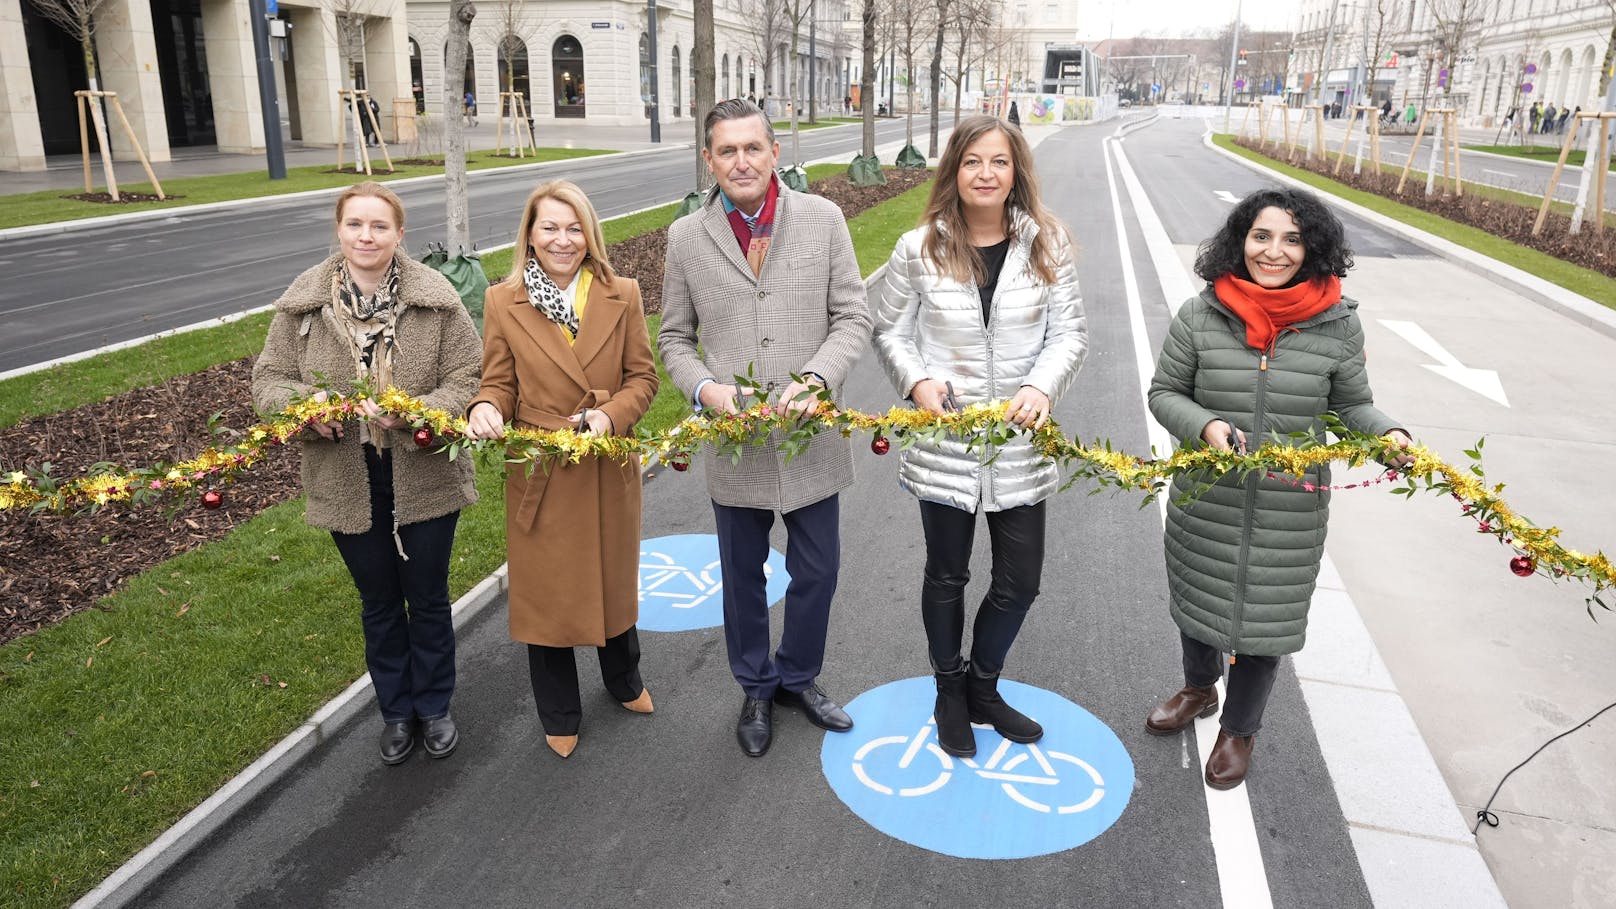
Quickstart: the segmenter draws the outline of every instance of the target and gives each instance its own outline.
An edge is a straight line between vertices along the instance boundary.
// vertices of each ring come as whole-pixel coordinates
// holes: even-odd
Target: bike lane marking
[[[1171,313],[1189,294],[1174,299],[1173,293],[1191,285],[1180,263],[1156,251],[1172,250],[1172,243],[1127,160],[1119,138],[1113,137],[1104,144],[1115,166],[1106,168],[1137,365],[1140,373],[1142,402],[1147,394],[1154,371],[1154,353],[1144,325],[1142,302],[1116,183],[1116,173],[1121,173],[1132,206]],[[1223,906],[1233,909],[1272,909],[1272,899],[1246,785],[1222,792],[1204,786],[1209,826]],[[1204,766],[1216,733],[1217,717],[1196,721],[1195,734],[1199,759],[1197,769]],[[1152,447],[1161,453],[1173,449],[1169,435],[1150,415],[1147,401],[1143,413]],[[1165,521],[1166,496],[1158,497],[1161,515]]]
[[[972,758],[951,757],[938,746],[932,715],[936,692],[930,676],[894,681],[858,695],[846,708],[858,721],[854,734],[826,734],[821,749],[822,769],[831,788],[849,809],[881,832],[918,847],[959,858],[1016,859],[1061,852],[1083,845],[1106,831],[1123,814],[1135,786],[1133,761],[1116,734],[1088,711],[1054,692],[1003,679],[998,686],[1008,701],[1046,727],[1044,737],[1035,744],[1014,744],[986,726],[974,725],[978,753]]]
[[[708,534],[682,534],[645,539],[641,542],[639,565],[639,629],[648,631],[675,632],[722,626],[722,582],[717,535]],[[763,569],[766,580],[766,598],[771,607],[784,596],[789,580],[783,555],[771,548]]]

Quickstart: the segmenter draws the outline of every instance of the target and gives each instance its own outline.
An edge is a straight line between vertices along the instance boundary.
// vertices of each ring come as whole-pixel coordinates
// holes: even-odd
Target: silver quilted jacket
[[[920,227],[901,236],[887,265],[871,278],[867,293],[874,323],[874,349],[898,393],[906,398],[922,379],[951,382],[960,406],[1012,398],[1023,384],[1047,393],[1053,406],[1075,378],[1087,348],[1087,331],[1070,244],[1064,236],[1057,242],[1057,280],[1053,285],[1041,283],[1028,263],[1037,224],[1017,212],[1011,246],[993,295],[989,322],[984,326],[979,293],[974,282],[963,283],[937,274],[921,252],[928,227]],[[1037,454],[1023,435],[998,448],[980,446],[973,452],[962,441],[921,442],[902,452],[899,484],[922,500],[947,504],[969,512],[1005,510],[1042,501],[1059,487],[1058,468]]]

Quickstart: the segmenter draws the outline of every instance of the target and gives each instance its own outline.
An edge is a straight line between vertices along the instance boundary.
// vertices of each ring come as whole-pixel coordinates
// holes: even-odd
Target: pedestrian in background
[[[901,236],[881,277],[870,288],[875,350],[898,394],[926,412],[940,414],[971,404],[1008,399],[1008,419],[1026,431],[1041,428],[1082,364],[1087,336],[1069,234],[1040,199],[1032,154],[1021,132],[992,116],[976,115],[960,120],[943,152],[921,226]],[[899,484],[917,497],[926,551],[919,608],[937,689],[934,713],[940,746],[951,755],[968,757],[977,753],[972,723],[988,724],[1008,740],[1027,744],[1042,738],[1043,727],[1005,702],[997,688],[1007,657],[1040,586],[1046,530],[1045,500],[1059,488],[1060,472],[1021,434],[1000,446],[971,446],[957,439],[919,440],[900,456]],[[979,513],[985,518],[992,547],[991,580],[976,613],[969,659],[962,657],[966,588]]]
[[[1410,444],[1409,434],[1374,406],[1365,364],[1364,337],[1354,301],[1341,296],[1340,279],[1353,264],[1342,223],[1314,196],[1298,189],[1254,192],[1239,203],[1216,235],[1200,245],[1194,270],[1208,285],[1183,305],[1170,326],[1148,394],[1151,413],[1178,441],[1243,452],[1265,440],[1283,443],[1294,434],[1323,435],[1322,413],[1335,412],[1351,430]],[[1300,479],[1256,472],[1176,477],[1168,504],[1165,537],[1170,613],[1178,627],[1186,685],[1148,714],[1146,731],[1169,736],[1218,711],[1222,654],[1228,654],[1227,698],[1204,774],[1208,787],[1230,789],[1244,781],[1281,656],[1301,650],[1327,529],[1331,473],[1328,464],[1308,468]]]
[[[1019,129],[1021,121],[1016,101],[1011,100],[1007,118],[1007,122]]]
[[[840,389],[869,339],[870,323],[864,287],[844,216],[835,204],[819,196],[791,191],[774,173],[780,150],[770,121],[755,104],[737,99],[717,103],[705,119],[702,155],[717,181],[696,214],[675,221],[669,231],[659,343],[664,363],[675,384],[697,408],[731,413],[745,407],[729,377],[751,374],[761,386],[780,389],[778,400],[790,413],[809,414],[818,408],[821,389]],[[838,733],[852,728],[852,718],[819,687],[828,623],[840,566],[839,493],[853,484],[852,444],[841,433],[823,432],[788,461],[775,443],[747,447],[737,461],[711,454],[704,463],[720,548],[725,637],[731,672],[745,693],[736,731],[741,750],[753,757],[764,755],[773,739],[773,702],[801,709],[812,724]],[[775,514],[779,512],[787,530],[786,568],[789,575],[780,643],[771,656],[769,612],[764,569]],[[790,246],[775,245],[776,237],[790,237]]]
[[[598,216],[583,190],[565,180],[543,183],[530,194],[521,215],[511,276],[486,291],[482,386],[470,406],[468,426],[472,438],[500,439],[507,421],[519,428],[629,437],[655,397],[659,385],[637,282],[617,274],[607,259]],[[506,530],[509,572],[509,625],[512,638],[526,644],[532,693],[549,748],[564,759],[576,749],[583,711],[573,647],[595,646],[607,693],[633,713],[651,714],[654,705],[639,673],[640,649],[637,637],[638,559],[641,525],[641,480],[637,455],[623,460],[591,456],[549,465],[509,464],[506,471]]]
[[[411,425],[403,418],[385,414],[369,398],[359,402],[358,419],[317,424],[300,439],[306,522],[330,532],[360,594],[366,661],[384,723],[379,746],[384,764],[406,760],[419,739],[430,757],[443,758],[454,750],[460,737],[449,710],[455,684],[455,641],[448,584],[450,556],[459,511],[477,500],[470,458],[451,460],[414,443]],[[411,260],[403,251],[405,209],[395,193],[378,183],[364,182],[345,189],[336,200],[336,231],[341,251],[300,275],[278,301],[263,351],[253,367],[253,404],[262,414],[276,414],[301,397],[324,401],[329,391],[350,396],[361,382],[378,392],[391,386],[423,400],[428,407],[461,414],[477,388],[479,336],[455,289],[439,272]]]

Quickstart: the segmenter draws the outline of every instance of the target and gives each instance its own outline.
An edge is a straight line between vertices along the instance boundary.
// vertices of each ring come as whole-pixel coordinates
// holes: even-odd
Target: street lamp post
[[[647,0],[647,22],[648,46],[650,71],[649,76],[649,116],[650,142],[661,143],[660,134],[658,92],[659,77],[657,43],[657,0]]]
[[[1231,43],[1229,69],[1228,90],[1224,124],[1224,133],[1230,132],[1231,126],[1232,107],[1234,102],[1241,15],[1241,0],[1236,0],[1236,9]]]

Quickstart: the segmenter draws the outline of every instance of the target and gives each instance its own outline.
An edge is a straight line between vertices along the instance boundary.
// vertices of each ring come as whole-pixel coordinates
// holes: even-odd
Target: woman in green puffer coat
[[[1180,308],[1162,350],[1148,396],[1151,412],[1177,440],[1200,440],[1214,449],[1239,449],[1300,431],[1323,432],[1322,414],[1333,411],[1354,431],[1392,438],[1401,448],[1412,444],[1408,434],[1374,406],[1366,372],[1363,333],[1354,302],[1341,296],[1340,279],[1353,264],[1342,224],[1313,194],[1295,190],[1271,189],[1255,192],[1238,204],[1216,236],[1201,245],[1194,270],[1210,284]],[[1154,709],[1145,722],[1148,732],[1168,736],[1217,711],[1221,653],[1232,662],[1218,736],[1205,769],[1206,785],[1226,790],[1242,783],[1281,656],[1302,649],[1310,602],[1323,553],[1328,515],[1330,472],[1325,464],[1298,481],[1229,473],[1185,505],[1175,501],[1199,485],[1194,479],[1175,479],[1164,535],[1172,615],[1180,630],[1186,686]]]

